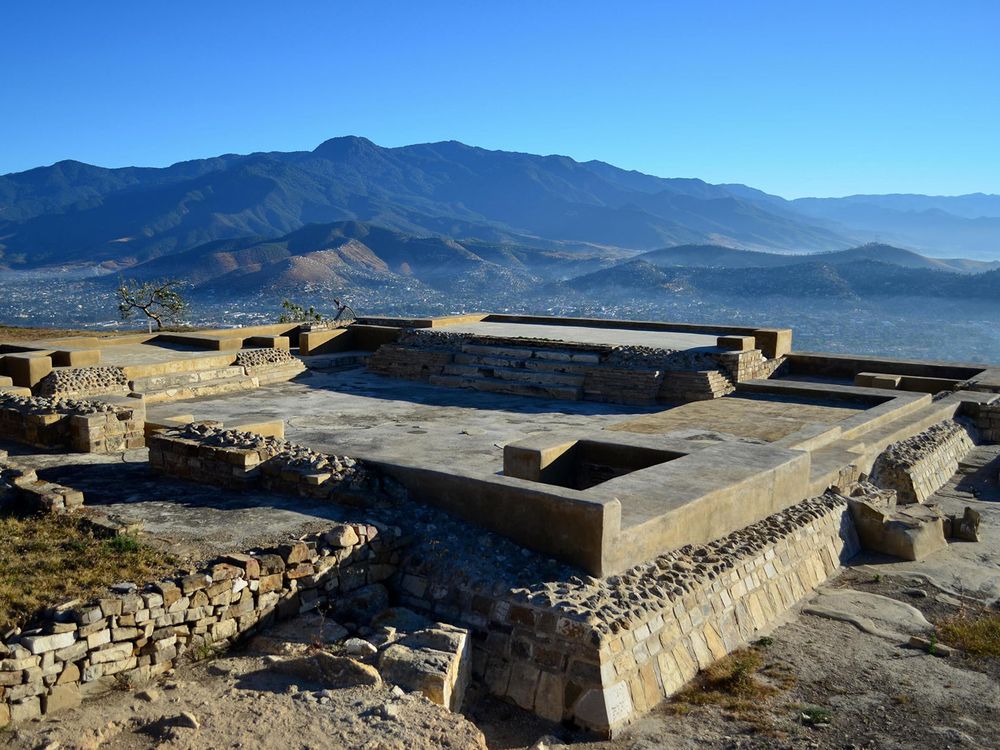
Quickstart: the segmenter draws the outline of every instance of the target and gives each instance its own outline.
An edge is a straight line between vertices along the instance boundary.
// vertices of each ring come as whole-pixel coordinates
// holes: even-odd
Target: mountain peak
[[[329,158],[341,158],[360,155],[379,151],[380,147],[369,139],[359,136],[349,135],[328,139],[314,149],[312,153]]]

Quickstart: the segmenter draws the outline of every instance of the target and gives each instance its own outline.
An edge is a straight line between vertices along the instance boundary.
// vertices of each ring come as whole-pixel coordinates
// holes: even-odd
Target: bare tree
[[[156,324],[157,330],[162,330],[164,321],[175,322],[181,319],[187,307],[187,303],[178,290],[183,287],[183,283],[177,280],[163,280],[140,282],[134,280],[120,279],[116,294],[119,302],[118,307],[122,320],[129,320],[139,311]]]

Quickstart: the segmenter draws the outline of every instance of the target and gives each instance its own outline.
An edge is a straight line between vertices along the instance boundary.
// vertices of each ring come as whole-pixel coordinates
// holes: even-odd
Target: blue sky
[[[482,147],[596,159],[663,176],[692,176],[715,182],[742,182],[788,197],[876,192],[1000,192],[1000,2],[851,1],[639,2],[347,2],[21,2],[11,0],[0,7],[0,174],[71,158],[106,166],[151,165],[232,152],[311,149],[330,136],[358,133],[386,146],[453,139]]]

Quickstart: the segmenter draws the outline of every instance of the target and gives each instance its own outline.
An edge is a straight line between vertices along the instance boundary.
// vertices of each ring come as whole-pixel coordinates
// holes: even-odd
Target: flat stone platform
[[[106,346],[101,349],[101,365],[121,366],[148,365],[172,362],[177,360],[196,359],[218,356],[219,352],[190,347],[179,344],[152,342],[146,343],[124,344],[112,346]]]
[[[337,372],[309,372],[292,381],[270,385],[255,391],[149,406],[147,415],[154,421],[189,412],[199,420],[216,420],[233,425],[285,419],[287,440],[321,451],[378,460],[399,461],[443,469],[449,468],[492,474],[502,471],[503,445],[533,434],[571,429],[592,431],[638,416],[654,413],[658,408],[556,400],[485,393],[427,385],[371,374],[361,368]]]
[[[807,398],[794,398],[773,394],[737,394],[714,400],[689,403],[608,426],[608,430],[652,435],[667,433],[687,428],[704,429],[710,426],[714,430],[740,437],[775,442],[812,424],[832,426],[863,411],[864,407],[858,404]]]
[[[449,332],[501,338],[518,338],[541,339],[582,344],[626,346],[637,346],[673,350],[686,350],[704,348],[717,349],[717,335],[681,332],[653,331],[523,323],[492,322],[449,324],[444,330]]]

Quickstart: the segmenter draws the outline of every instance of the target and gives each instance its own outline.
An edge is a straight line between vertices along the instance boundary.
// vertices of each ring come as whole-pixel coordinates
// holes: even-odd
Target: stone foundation
[[[463,575],[444,566],[433,569],[422,556],[404,559],[398,579],[403,604],[460,622],[474,631],[474,671],[491,692],[553,721],[569,721],[604,735],[610,735],[675,692],[698,671],[774,626],[782,615],[821,584],[860,549],[845,499],[831,493],[802,503],[703,547],[679,549],[617,576],[601,579],[576,577],[523,589],[504,590],[487,580],[462,583]]]
[[[0,393],[0,432],[5,438],[41,448],[58,448],[85,453],[115,453],[144,446],[144,434],[145,408],[141,402],[129,398],[120,403],[18,396]]]
[[[975,447],[976,437],[974,428],[964,422],[953,420],[947,420],[936,424],[915,436],[890,445],[875,461],[871,473],[872,482],[881,488],[896,490],[898,502],[905,503],[924,502],[948,482],[958,469],[958,464]]]
[[[680,351],[645,347],[586,344],[559,341],[481,336],[428,329],[415,329],[404,332],[396,342],[381,346],[368,361],[370,371],[393,377],[489,391],[569,399],[644,405],[661,401],[680,402],[716,398],[733,392],[735,382],[772,376],[784,359],[766,359],[760,350],[732,351]]]
[[[278,493],[333,500],[343,502],[381,490],[391,490],[389,480],[353,458],[321,454],[274,437],[266,437],[255,433],[221,429],[208,423],[186,425],[153,433],[148,439],[150,464],[153,469],[178,478],[221,486],[229,489],[244,490],[257,486]]]
[[[964,405],[963,413],[973,421],[983,442],[990,443],[1000,443],[1000,399],[992,403],[976,404],[970,402]]]
[[[25,469],[10,459],[5,451],[0,450],[0,510],[12,507],[20,511],[47,513],[60,513],[73,511],[82,507],[84,502],[83,492],[54,483],[39,480],[34,470]]]
[[[115,685],[141,685],[172,667],[176,659],[187,652],[206,647],[220,647],[275,621],[310,611],[360,587],[390,578],[397,558],[398,530],[359,524],[341,524],[323,533],[258,553],[224,555],[211,564],[191,574],[151,584],[139,589],[130,584],[119,584],[103,598],[85,603],[75,600],[49,610],[34,626],[0,644],[0,725],[32,719],[79,703],[87,694]]]

